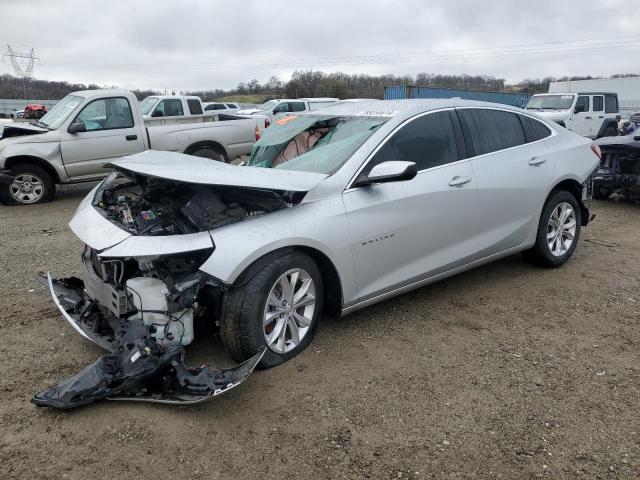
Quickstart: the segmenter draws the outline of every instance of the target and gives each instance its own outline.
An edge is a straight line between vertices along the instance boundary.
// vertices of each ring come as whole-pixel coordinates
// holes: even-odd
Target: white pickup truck
[[[56,184],[66,184],[97,180],[109,173],[103,166],[118,158],[151,149],[184,153],[226,162],[236,157],[250,153],[251,147],[268,123],[266,116],[254,115],[246,117],[214,114],[198,116],[198,120],[160,125],[153,125],[154,118],[147,120],[143,116],[136,98],[129,90],[88,90],[71,93],[55,105],[42,119],[28,123],[0,123],[0,200],[7,204],[29,204],[50,201],[54,198]]]
[[[297,113],[316,110],[329,106],[339,101],[339,98],[322,97],[324,98],[310,98],[288,99],[276,99],[268,101],[258,107],[251,109],[241,109],[236,112],[241,115],[266,115],[272,123],[279,118],[287,115],[291,113]]]
[[[580,135],[594,139],[609,136],[614,136],[618,134],[618,123],[620,119],[617,93],[593,92],[585,93],[557,93],[537,94],[532,96],[525,107],[526,110],[531,111],[547,119],[555,122]]]

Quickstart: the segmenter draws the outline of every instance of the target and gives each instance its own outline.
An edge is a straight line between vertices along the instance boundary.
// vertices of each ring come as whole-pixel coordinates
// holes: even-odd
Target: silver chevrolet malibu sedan
[[[276,366],[301,352],[310,342],[323,314],[342,315],[520,251],[539,266],[559,267],[573,255],[581,230],[589,221],[590,176],[599,163],[599,149],[591,141],[523,110],[500,105],[453,99],[345,102],[308,114],[292,115],[278,120],[255,145],[247,166],[236,166],[174,153],[150,151],[113,162],[113,172],[82,201],[69,226],[84,243],[82,278],[46,279],[53,298],[67,320],[79,333],[109,351],[77,376],[33,397],[37,405],[72,407],[102,398],[188,403],[204,400],[241,383],[255,367]],[[214,325],[232,357],[242,365],[227,370],[187,368],[182,361],[185,347],[194,339],[198,324]]]

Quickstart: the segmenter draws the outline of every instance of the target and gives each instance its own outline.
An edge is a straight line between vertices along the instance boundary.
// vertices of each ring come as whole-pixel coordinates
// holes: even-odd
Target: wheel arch
[[[218,142],[209,140],[202,141],[196,142],[188,146],[184,151],[185,154],[192,154],[196,151],[201,148],[207,147],[217,151],[223,155],[228,162],[229,158],[228,154],[226,150],[223,145]]]
[[[324,312],[331,315],[339,316],[342,310],[343,298],[342,282],[337,269],[329,257],[324,253],[316,248],[304,245],[293,245],[285,247],[279,248],[266,253],[256,259],[239,274],[232,286],[239,286],[245,283],[250,277],[256,273],[267,263],[274,257],[282,256],[290,252],[297,251],[304,253],[313,259],[320,270],[322,277],[324,289],[323,300]]]
[[[547,196],[544,203],[557,191],[566,191],[570,193],[575,197],[581,212],[581,225],[586,226],[589,221],[589,211],[582,199],[582,195],[583,185],[578,180],[571,178],[566,178],[556,183]]]
[[[603,122],[600,128],[596,137],[596,139],[598,138],[602,138],[609,127],[614,128],[617,133],[618,129],[618,122],[616,119],[612,118],[608,118],[603,121]]]
[[[14,165],[21,164],[31,164],[43,168],[46,172],[50,174],[55,184],[61,183],[61,180],[59,174],[55,168],[50,163],[43,159],[39,157],[26,155],[18,155],[9,157],[5,161],[5,168],[12,169]]]

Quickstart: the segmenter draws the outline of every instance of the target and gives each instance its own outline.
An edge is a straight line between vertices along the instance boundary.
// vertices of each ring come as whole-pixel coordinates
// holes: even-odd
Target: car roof
[[[406,117],[428,111],[449,108],[460,108],[471,107],[500,109],[518,111],[523,111],[519,108],[502,104],[450,98],[451,99],[418,99],[396,100],[374,100],[354,102],[338,102],[325,108],[307,113],[300,113],[300,115],[329,115],[375,117]]]

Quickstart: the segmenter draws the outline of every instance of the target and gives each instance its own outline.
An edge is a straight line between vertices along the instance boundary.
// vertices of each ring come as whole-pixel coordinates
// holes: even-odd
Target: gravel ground
[[[31,396],[93,361],[102,352],[66,327],[45,291],[32,280],[39,269],[66,275],[78,273],[80,244],[65,225],[88,187],[67,188],[52,204],[11,208],[0,206],[0,299],[0,463],[3,478],[188,478],[199,479],[254,478],[550,478],[640,478],[639,362],[640,330],[640,205],[601,201],[592,205],[597,220],[587,228],[572,260],[559,270],[533,268],[518,255],[341,318],[324,320],[310,349],[281,367],[254,373],[244,385],[213,401],[193,408],[106,402],[67,412],[40,409],[28,402]],[[214,356],[229,361],[216,351],[216,339],[204,337],[189,348],[188,359],[195,364]]]

